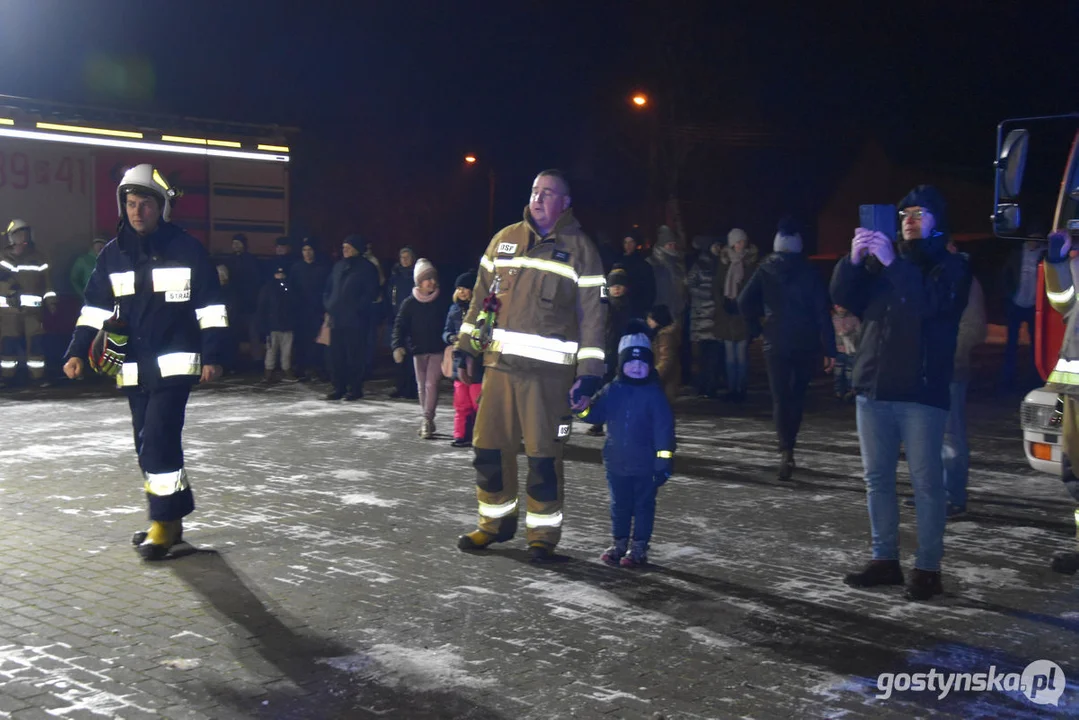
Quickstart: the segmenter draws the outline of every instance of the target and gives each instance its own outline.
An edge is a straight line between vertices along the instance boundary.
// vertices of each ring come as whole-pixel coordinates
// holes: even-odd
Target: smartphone
[[[897,234],[897,210],[895,205],[871,204],[859,206],[859,226],[871,230],[883,233],[887,237],[894,242]]]

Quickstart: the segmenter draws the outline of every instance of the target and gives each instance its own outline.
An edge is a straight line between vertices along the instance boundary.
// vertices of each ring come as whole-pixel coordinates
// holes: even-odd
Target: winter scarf
[[[437,286],[430,294],[423,294],[418,286],[412,289],[412,295],[418,302],[425,303],[431,302],[438,298],[440,290]]]
[[[724,288],[724,297],[733,300],[737,299],[745,277],[745,268],[744,261],[746,253],[746,246],[743,246],[742,250],[737,251],[732,248],[726,248],[724,252],[728,261],[730,266],[726,274]]]

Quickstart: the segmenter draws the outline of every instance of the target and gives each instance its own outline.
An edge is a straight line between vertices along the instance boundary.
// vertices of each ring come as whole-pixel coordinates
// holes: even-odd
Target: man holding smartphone
[[[843,581],[854,587],[904,584],[898,545],[899,508],[895,482],[901,444],[904,448],[916,500],[918,549],[906,596],[912,600],[927,600],[943,592],[940,573],[946,515],[941,450],[950,401],[950,390],[959,323],[969,294],[970,271],[963,257],[948,252],[945,204],[937,189],[923,184],[913,189],[899,205],[902,239],[896,243],[880,230],[859,227],[853,236],[851,253],[838,262],[831,283],[832,300],[862,318],[864,336],[854,362],[852,385],[857,397],[857,424],[865,475],[872,540],[872,559],[864,570],[847,575]]]

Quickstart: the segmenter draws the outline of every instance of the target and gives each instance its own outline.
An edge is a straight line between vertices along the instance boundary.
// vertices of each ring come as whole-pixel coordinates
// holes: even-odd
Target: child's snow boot
[[[621,560],[626,553],[628,548],[629,538],[614,538],[613,545],[603,552],[600,558],[602,562],[612,567],[618,567]]]
[[[637,568],[645,566],[648,562],[647,557],[648,543],[643,541],[634,540],[627,554],[621,558],[620,565],[626,568]]]

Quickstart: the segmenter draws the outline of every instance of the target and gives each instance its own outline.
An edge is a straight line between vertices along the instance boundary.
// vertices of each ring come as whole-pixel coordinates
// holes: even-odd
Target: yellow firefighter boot
[[[167,556],[172,546],[182,540],[182,519],[172,521],[152,521],[149,530],[144,533],[136,533],[133,539],[137,551],[143,559],[149,561],[160,560]]]
[[[484,549],[491,544],[495,542],[496,536],[478,529],[458,537],[458,548],[463,551],[480,550]]]

